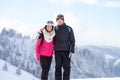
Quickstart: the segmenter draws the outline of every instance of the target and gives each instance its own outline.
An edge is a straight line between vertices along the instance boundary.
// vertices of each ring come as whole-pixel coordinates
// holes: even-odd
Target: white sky
[[[120,1],[118,0],[47,0],[39,3],[39,2],[32,0],[28,2],[27,0],[24,5],[22,1],[22,0],[20,1],[22,2],[13,0],[10,2],[11,1],[6,1],[0,2],[1,3],[0,7],[0,11],[3,13],[0,13],[0,30],[1,30],[5,27],[8,29],[12,28],[13,29],[25,35],[30,35],[33,37],[35,37],[40,28],[44,26],[47,20],[52,20],[56,23],[55,19],[57,14],[61,13],[64,14],[65,18],[65,22],[73,28],[75,34],[76,42],[77,45],[99,45],[116,46],[120,46],[120,35],[119,37],[120,31],[120,26],[119,22],[120,18],[119,12],[120,14]],[[23,5],[21,5],[19,4],[23,4]],[[32,11],[32,12],[29,11],[33,10]]]

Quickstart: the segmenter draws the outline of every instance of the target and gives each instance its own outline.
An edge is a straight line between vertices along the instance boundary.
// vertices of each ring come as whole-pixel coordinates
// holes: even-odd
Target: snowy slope
[[[120,80],[120,78],[90,78],[88,79],[70,79],[73,80]]]
[[[1,60],[0,61],[0,66],[1,64],[0,69],[0,80],[41,80],[37,78],[36,78],[32,75],[22,70],[21,72],[23,73],[21,75],[17,75],[15,74],[16,70],[15,72],[16,68],[16,67],[13,66],[8,63],[7,62],[8,67],[8,71],[4,71],[2,68],[4,65],[5,61]],[[120,80],[120,78],[91,78],[89,79],[70,79],[73,80]]]
[[[32,75],[27,72],[26,72],[22,70],[21,71],[21,75],[17,75],[16,72],[16,70],[17,68],[13,66],[8,63],[7,62],[8,70],[9,71],[5,71],[2,69],[4,65],[5,61],[4,61],[0,59],[0,80],[38,80],[40,79],[36,78]]]

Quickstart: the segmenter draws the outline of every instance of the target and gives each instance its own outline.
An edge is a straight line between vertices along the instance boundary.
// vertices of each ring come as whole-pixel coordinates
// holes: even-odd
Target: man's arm
[[[70,38],[70,52],[74,53],[75,49],[75,38],[74,33],[72,28],[71,27]]]

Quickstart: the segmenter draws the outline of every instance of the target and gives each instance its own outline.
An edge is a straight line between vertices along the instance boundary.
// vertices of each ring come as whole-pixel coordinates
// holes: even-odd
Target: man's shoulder
[[[71,29],[73,28],[70,26],[66,26]]]
[[[70,33],[72,31],[72,27],[71,27],[67,25],[66,26],[66,27]]]
[[[66,27],[72,29],[72,27],[66,24],[65,25]]]

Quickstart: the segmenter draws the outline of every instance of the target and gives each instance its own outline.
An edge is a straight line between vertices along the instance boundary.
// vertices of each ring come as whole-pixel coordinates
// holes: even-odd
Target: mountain
[[[71,61],[71,78],[75,79],[84,78],[93,78],[110,77],[120,77],[120,49],[119,47],[103,46],[81,46],[83,47],[76,46],[75,51],[75,55],[73,59]],[[34,47],[36,39],[37,38],[33,39],[28,36],[24,36],[20,33],[18,33],[14,30],[12,29],[6,30],[5,28],[1,31],[0,36],[0,59],[13,66],[17,68],[18,69],[17,72],[18,75],[22,75],[22,71],[28,72],[30,74],[38,78],[40,78],[41,69],[39,63],[35,59]],[[54,80],[55,62],[53,56],[53,59],[51,67],[49,74],[49,78],[50,80]],[[4,69],[5,71],[6,69],[6,63]],[[4,73],[3,70],[0,74]],[[15,70],[15,68],[12,69]]]
[[[7,30],[4,28],[1,33],[0,36],[0,59],[5,60],[7,62],[8,62],[13,65],[30,73],[36,76],[36,77],[40,77],[40,71],[38,70],[41,70],[39,64],[35,59],[34,46],[35,40],[30,39],[30,37],[28,36],[22,36],[22,34],[18,33],[15,31],[11,29]]]
[[[76,69],[74,68],[71,68],[74,70],[72,70],[73,72],[71,73],[79,74],[79,76],[77,75],[72,74],[72,77],[77,78],[81,78],[79,77],[86,78],[91,78],[95,77],[93,78],[104,77],[120,77],[120,48],[112,47],[104,47],[104,46],[102,47],[98,46],[100,47],[92,46],[87,46],[83,47],[77,47],[76,50],[76,54],[74,59],[72,63],[73,63],[73,66],[71,67],[74,67],[75,65]]]

